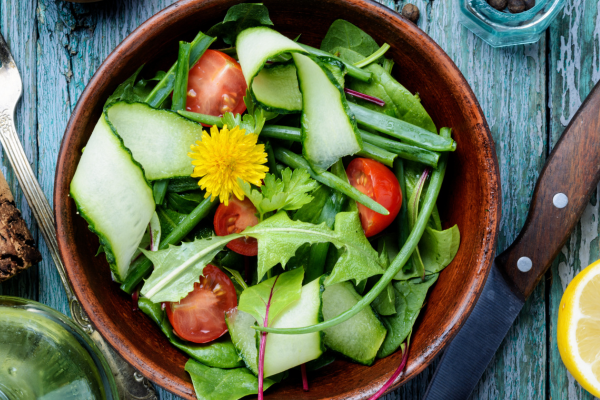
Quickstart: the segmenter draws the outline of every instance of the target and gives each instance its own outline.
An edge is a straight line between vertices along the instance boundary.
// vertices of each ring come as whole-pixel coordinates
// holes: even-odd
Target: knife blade
[[[600,82],[593,89],[563,133],[549,157],[537,181],[527,219],[521,232],[513,244],[494,260],[484,288],[470,316],[448,347],[436,370],[425,395],[425,400],[456,400],[467,399],[482,375],[525,302],[566,242],[581,216],[600,180]]]

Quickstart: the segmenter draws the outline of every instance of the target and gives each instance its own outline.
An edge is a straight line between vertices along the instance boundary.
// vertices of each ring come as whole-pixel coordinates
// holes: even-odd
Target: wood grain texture
[[[5,0],[0,2],[0,31],[11,48],[13,57],[21,73],[24,88],[22,98],[16,109],[16,128],[26,154],[35,172],[38,164],[37,123],[37,114],[35,104],[37,95],[35,83],[36,79],[36,49],[37,27],[35,15],[36,0]],[[33,267],[6,282],[0,284],[0,295],[9,295],[39,300],[39,267]],[[13,173],[8,160],[2,154],[2,171],[10,186],[15,198],[15,202],[28,226],[36,242],[43,239],[38,238],[37,226],[32,220],[32,215],[23,194]]]
[[[547,149],[546,108],[546,47],[544,38],[537,44],[497,49],[492,48],[458,24],[454,1],[437,1],[427,4],[428,21],[419,21],[456,63],[471,85],[487,118],[495,143],[502,179],[503,213],[497,251],[502,251],[515,239],[525,220],[536,179],[545,161]],[[543,282],[526,303],[522,311],[473,394],[473,399],[530,399],[545,398],[546,351],[545,344],[546,331],[545,290]],[[424,394],[424,389],[417,394],[407,385],[388,397],[388,400],[420,398]],[[425,373],[420,376],[419,388],[425,388],[427,379]]]
[[[564,9],[549,29],[549,43],[550,77],[549,84],[552,106],[549,121],[550,146],[554,145],[560,137],[577,110],[600,77],[600,3],[594,0],[566,0]],[[561,360],[556,341],[556,329],[559,304],[565,289],[575,275],[600,256],[599,247],[599,212],[600,186],[586,208],[578,226],[552,266],[552,278],[549,294],[549,319],[550,341],[548,345],[549,351],[549,394],[553,399],[590,400],[595,398],[582,388],[567,371]]]
[[[422,15],[417,25],[430,34],[453,58],[472,86],[486,115],[494,138],[502,174],[503,218],[498,250],[502,250],[513,241],[523,224],[535,180],[547,153],[548,133],[551,146],[558,138],[593,85],[600,77],[600,4],[595,0],[567,0],[565,9],[550,28],[549,41],[503,49],[493,49],[458,25],[452,1],[430,1],[416,0]],[[46,195],[51,198],[57,150],[69,115],[81,91],[107,54],[130,32],[148,17],[175,0],[127,0],[83,5],[67,4],[56,0],[0,0],[0,30],[10,45],[24,82],[24,97],[17,109],[17,127],[27,155],[38,174]],[[564,289],[577,272],[599,257],[599,189],[584,213],[582,221],[552,268],[552,279],[549,289],[549,321],[546,321],[545,287],[543,282],[536,290],[474,393],[476,399],[517,398],[592,399],[564,369],[555,342],[557,308]],[[41,301],[61,311],[66,311],[66,300],[47,251],[41,245],[45,262],[0,286],[0,294],[10,294]],[[387,396],[387,400],[421,398],[431,375],[431,367],[395,393]],[[3,158],[2,169],[11,185],[24,216],[37,240],[37,229],[7,162]],[[546,323],[550,329],[549,368],[546,372]],[[380,0],[384,4],[400,10],[404,2]],[[161,399],[178,398],[161,390]],[[547,371],[549,394],[545,390]],[[548,104],[551,111],[546,125]],[[546,58],[550,66],[546,75]],[[548,79],[550,93],[545,92]]]

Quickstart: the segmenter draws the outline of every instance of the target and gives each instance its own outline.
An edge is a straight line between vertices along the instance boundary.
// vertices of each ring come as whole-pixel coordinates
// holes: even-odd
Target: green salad
[[[391,379],[373,398],[377,398],[402,372],[406,364],[411,332],[430,288],[458,252],[460,237],[457,225],[443,230],[436,204],[445,173],[448,153],[457,149],[449,128],[438,129],[416,95],[409,92],[391,75],[393,60],[386,58],[387,44],[379,46],[372,37],[345,20],[334,21],[318,49],[303,44],[302,36],[290,39],[276,30],[263,4],[240,4],[230,8],[223,22],[179,45],[177,62],[167,71],[146,71],[142,66],[111,95],[83,152],[70,187],[70,196],[100,242],[98,256],[106,257],[114,280],[159,327],[172,345],[190,357],[186,366],[199,399],[236,399],[263,392],[291,374],[302,375],[304,390],[309,390],[309,376],[339,358],[368,366],[397,351],[403,352],[402,363]]]

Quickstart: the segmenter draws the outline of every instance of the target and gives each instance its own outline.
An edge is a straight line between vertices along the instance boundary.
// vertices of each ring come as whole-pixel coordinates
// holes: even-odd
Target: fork
[[[118,389],[120,399],[133,399],[156,400],[157,396],[153,386],[142,375],[115,352],[92,326],[79,301],[76,297],[59,254],[55,228],[55,221],[52,209],[41,188],[34,174],[18,137],[14,122],[14,114],[16,105],[22,94],[22,80],[9,49],[1,33],[0,34],[0,141],[5,154],[8,158],[40,229],[59,274],[68,299],[72,318],[92,339],[104,355],[113,373]]]

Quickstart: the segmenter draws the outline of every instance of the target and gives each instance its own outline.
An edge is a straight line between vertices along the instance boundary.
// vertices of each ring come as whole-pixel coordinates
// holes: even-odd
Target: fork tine
[[[3,67],[8,67],[8,65],[14,64],[14,61],[7,44],[1,33],[0,34],[0,69],[5,68]]]

